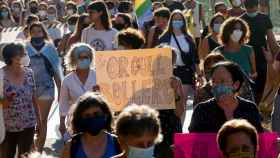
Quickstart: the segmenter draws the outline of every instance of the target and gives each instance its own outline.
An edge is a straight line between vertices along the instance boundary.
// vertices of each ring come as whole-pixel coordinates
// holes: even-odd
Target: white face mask
[[[219,33],[220,32],[221,24],[219,23],[214,23],[213,27],[213,31],[216,33]]]
[[[243,32],[241,30],[237,29],[236,30],[235,29],[231,35],[231,40],[235,42],[239,42],[243,34]]]
[[[56,19],[56,15],[54,14],[49,14],[48,16],[48,20],[51,21],[55,21]]]
[[[67,12],[68,16],[69,15],[75,14],[74,13],[73,9],[68,9]]]
[[[47,16],[47,12],[43,10],[40,10],[39,12],[39,16],[43,18],[45,18]]]
[[[232,0],[232,3],[233,7],[240,7],[242,3],[241,4],[241,0]]]
[[[29,66],[30,62],[30,59],[28,55],[24,55],[26,56],[22,57],[20,61],[21,65],[25,66]]]
[[[156,146],[152,146],[148,148],[141,148],[130,146],[129,147],[128,158],[153,158],[154,152],[154,147]]]

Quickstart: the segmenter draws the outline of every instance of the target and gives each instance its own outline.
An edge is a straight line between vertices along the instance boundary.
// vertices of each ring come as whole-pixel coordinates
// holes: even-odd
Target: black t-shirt
[[[215,99],[214,98],[204,102],[198,104],[194,110],[189,128],[189,132],[196,132],[200,133],[204,132],[211,133],[217,133],[221,127],[227,120],[223,109],[219,107]],[[261,123],[262,118],[255,104],[251,102],[240,97],[237,97],[239,102],[238,106],[237,107],[234,112],[233,117],[237,119],[240,118],[245,119],[251,123],[257,130],[259,132],[263,132],[263,129]]]
[[[262,51],[262,47],[266,47],[266,35],[268,30],[273,28],[273,26],[270,17],[262,13],[258,13],[258,15],[257,16],[252,18],[247,15],[247,12],[240,17],[248,23],[251,33],[250,39],[248,44],[252,46],[253,46],[256,56],[256,63],[257,67],[263,65],[261,64],[266,64],[265,56],[264,55]]]

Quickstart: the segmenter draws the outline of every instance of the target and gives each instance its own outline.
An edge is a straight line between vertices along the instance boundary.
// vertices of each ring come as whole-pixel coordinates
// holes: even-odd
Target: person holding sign
[[[241,69],[236,63],[228,62],[220,62],[214,65],[211,70],[212,93],[214,98],[202,103],[198,104],[194,110],[189,128],[189,132],[211,132],[216,133],[225,122],[232,119],[237,118],[242,118],[247,120],[254,125],[258,132],[263,132],[263,128],[261,124],[262,119],[260,114],[255,104],[236,95],[241,86],[244,80],[243,75]]]
[[[143,105],[130,105],[122,111],[118,118],[116,122],[116,133],[119,139],[123,153],[119,155],[112,158],[153,158],[154,154],[155,144],[161,141],[161,131],[160,122],[158,116],[159,115],[157,111],[147,106]]]
[[[229,121],[224,124],[219,131],[217,137],[217,142],[224,158],[238,157],[255,158],[257,157],[258,145],[259,145],[258,140],[258,134],[256,128],[246,120],[242,119],[235,119],[230,121]]]
[[[71,72],[63,79],[59,99],[60,121],[60,131],[63,136],[66,131],[65,124],[65,119],[68,114],[70,108],[76,101],[83,94],[88,91],[93,91],[96,87],[96,73],[94,69],[94,57],[95,51],[90,45],[82,43],[77,43],[72,46],[65,57],[65,61],[66,67],[68,72]]]

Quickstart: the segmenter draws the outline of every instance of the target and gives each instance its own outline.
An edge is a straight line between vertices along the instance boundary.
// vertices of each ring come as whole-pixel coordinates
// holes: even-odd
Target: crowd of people
[[[97,0],[79,5],[77,1],[37,0],[0,0],[0,29],[4,30],[11,27],[22,27],[14,42],[4,44],[1,49],[1,60],[4,64],[0,72],[2,91],[0,102],[4,120],[5,136],[0,145],[0,158],[32,157],[32,152],[42,153],[46,141],[48,117],[51,108],[57,96],[60,115],[60,121],[59,131],[65,144],[61,154],[61,158],[111,158],[170,158],[174,156],[174,133],[182,133],[187,100],[194,96],[193,111],[188,131],[198,133],[217,133],[217,144],[224,158],[237,157],[249,157],[256,158],[259,144],[258,133],[270,131],[263,127],[264,116],[260,113],[259,108],[267,80],[268,64],[272,64],[275,72],[280,73],[280,49],[273,32],[273,25],[268,15],[260,11],[259,0],[229,0],[231,7],[220,1],[214,4],[214,12],[209,21],[205,21],[203,6],[195,0],[153,0],[152,5],[152,17],[151,21],[139,22],[135,10],[134,1],[120,0]],[[118,112],[113,112],[112,107],[100,91],[101,87],[96,82],[95,53],[99,51],[129,50],[146,48],[168,48],[172,50],[172,57],[173,75],[170,80],[170,84],[175,93],[175,109],[154,110],[148,105],[131,105]],[[280,135],[280,91],[276,94],[271,117],[272,123],[272,130]],[[55,95],[56,88],[58,96]]]

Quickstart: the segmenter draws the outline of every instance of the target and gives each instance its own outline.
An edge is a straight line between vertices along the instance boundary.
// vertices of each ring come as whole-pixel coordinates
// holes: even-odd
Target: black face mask
[[[38,50],[42,50],[41,49],[44,45],[45,44],[44,39],[43,37],[32,37],[31,39],[31,43],[34,48]]]
[[[38,12],[38,8],[36,7],[30,7],[30,12],[33,14],[37,14]]]
[[[95,117],[83,118],[79,120],[79,124],[78,126],[80,127],[78,127],[81,132],[87,132],[93,136],[95,136],[99,134],[102,130],[106,128],[107,121],[107,117],[105,116],[93,116]]]
[[[115,25],[114,23],[114,28],[115,28],[120,31],[124,29],[125,25],[123,24],[116,23]]]

